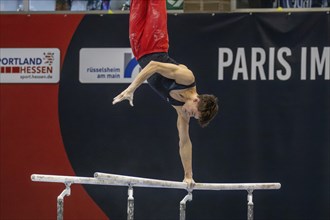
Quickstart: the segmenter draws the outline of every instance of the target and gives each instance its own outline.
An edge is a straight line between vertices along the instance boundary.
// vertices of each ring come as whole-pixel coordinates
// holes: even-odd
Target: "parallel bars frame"
[[[31,175],[31,180],[35,182],[41,182],[64,183],[66,188],[63,191],[57,198],[57,220],[63,220],[64,200],[64,196],[71,196],[71,184],[78,184],[100,185],[119,186],[128,186],[127,213],[127,220],[134,220],[134,206],[133,187],[159,188],[176,189],[182,189],[187,190],[188,194],[180,201],[180,220],[185,220],[186,202],[188,201],[192,201],[192,190],[213,190],[217,191],[228,190],[243,190],[248,192],[247,198],[248,202],[247,215],[247,220],[253,220],[254,216],[253,211],[254,206],[253,199],[253,190],[276,190],[281,188],[281,183],[196,183],[193,187],[189,188],[187,183],[175,181],[162,180],[146,178],[128,176],[96,172],[93,177],[64,176],[60,175],[53,175],[35,174]]]

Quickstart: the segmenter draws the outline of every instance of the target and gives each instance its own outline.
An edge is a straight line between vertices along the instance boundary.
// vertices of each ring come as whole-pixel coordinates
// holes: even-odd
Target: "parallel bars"
[[[134,206],[133,187],[163,188],[176,189],[184,189],[188,191],[188,194],[184,197],[180,203],[180,220],[185,220],[186,201],[192,201],[192,190],[245,190],[248,192],[247,199],[248,201],[247,220],[253,220],[253,190],[273,190],[282,188],[280,183],[197,183],[190,189],[187,184],[183,182],[171,181],[127,176],[95,172],[94,178],[88,177],[61,176],[59,175],[49,175],[33,174],[31,177],[32,181],[39,182],[43,182],[64,183],[66,187],[64,191],[57,197],[57,220],[63,220],[64,198],[66,196],[70,196],[71,192],[70,188],[71,184],[86,184],[99,185],[122,186],[128,186],[127,216],[128,220],[134,220]]]

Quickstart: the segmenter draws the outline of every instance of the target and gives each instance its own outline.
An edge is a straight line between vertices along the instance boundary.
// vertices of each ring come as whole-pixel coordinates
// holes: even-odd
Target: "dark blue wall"
[[[198,182],[282,182],[282,189],[278,191],[258,191],[254,192],[255,218],[267,220],[290,219],[305,219],[322,220],[329,219],[330,174],[330,81],[325,79],[325,71],[314,80],[300,80],[301,48],[306,47],[308,52],[313,46],[321,50],[330,46],[330,25],[328,13],[313,13],[229,14],[189,14],[169,15],[170,55],[179,62],[188,66],[195,73],[199,93],[213,93],[220,98],[220,113],[207,128],[201,129],[194,120],[191,124],[190,133],[193,145],[193,157],[194,179]],[[128,84],[81,84],[78,79],[79,69],[79,50],[83,48],[114,47],[129,47],[128,34],[128,15],[113,15],[109,16],[87,15],[82,21],[73,38],[67,52],[61,77],[59,96],[59,110],[62,135],[69,158],[77,175],[90,176],[97,171],[136,176],[182,181],[183,174],[178,149],[178,142],[175,111],[163,101],[146,85],[142,85],[135,93],[135,105],[132,109],[127,103],[121,103],[115,106],[111,104],[113,97],[126,88]],[[275,79],[253,80],[233,79],[234,64],[225,69],[225,76],[223,80],[218,80],[219,48],[231,48],[235,59],[238,46],[245,49],[248,69],[251,65],[251,52],[253,47],[263,48],[268,54],[269,48],[274,47],[276,52],[283,47],[289,47],[293,55],[284,57],[292,69],[291,77],[286,80]],[[246,193],[239,191],[225,192],[194,192],[194,198],[187,208],[187,219],[246,219]],[[179,202],[185,195],[185,191],[162,189],[149,189],[135,188],[135,219],[179,219]],[[104,187],[86,186],[87,191],[111,219],[126,219],[126,207],[127,189],[120,187]],[[274,69],[286,71],[275,55]],[[268,75],[268,60],[264,66]],[[306,63],[309,75],[310,63]],[[330,58],[329,54],[325,56],[328,63]]]

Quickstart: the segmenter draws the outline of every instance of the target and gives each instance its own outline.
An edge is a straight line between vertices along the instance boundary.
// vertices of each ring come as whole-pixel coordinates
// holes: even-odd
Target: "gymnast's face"
[[[198,104],[199,100],[198,98],[194,98],[196,99],[186,101],[184,105],[182,107],[182,111],[188,118],[192,117],[196,119],[199,119],[201,113],[198,110]]]

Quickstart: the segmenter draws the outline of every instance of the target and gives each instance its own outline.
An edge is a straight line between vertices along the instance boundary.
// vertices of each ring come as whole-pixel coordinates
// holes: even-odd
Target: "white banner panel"
[[[80,50],[79,79],[81,83],[131,83],[134,78],[139,72],[140,68],[130,48],[83,48]]]
[[[60,78],[60,50],[56,48],[0,48],[0,82],[3,83],[58,83]]]

